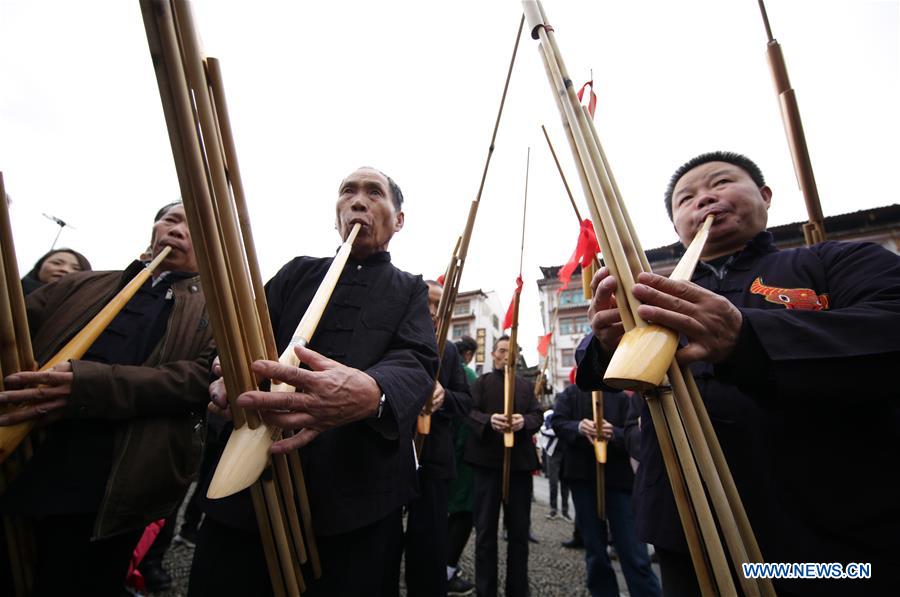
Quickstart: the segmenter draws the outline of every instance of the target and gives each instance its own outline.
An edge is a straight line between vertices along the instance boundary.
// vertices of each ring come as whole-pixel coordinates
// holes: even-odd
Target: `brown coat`
[[[113,464],[94,528],[94,537],[100,538],[143,527],[151,521],[167,516],[175,509],[198,470],[202,447],[202,421],[208,399],[209,365],[214,352],[214,344],[206,310],[205,298],[196,278],[176,281],[172,286],[174,303],[164,336],[143,366],[110,365],[78,360],[72,361],[74,377],[71,394],[63,415],[70,420],[104,418],[118,423],[115,431]],[[72,273],[53,284],[44,286],[27,297],[27,305],[36,359],[41,363],[46,361],[96,314],[142,266],[136,262],[124,271]]]

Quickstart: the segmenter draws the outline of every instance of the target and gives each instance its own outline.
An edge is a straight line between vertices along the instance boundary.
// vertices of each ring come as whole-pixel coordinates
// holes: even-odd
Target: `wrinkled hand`
[[[611,276],[607,267],[602,267],[595,274],[591,282],[591,287],[594,295],[590,303],[588,311],[588,316],[593,333],[606,353],[613,354],[624,332],[623,326],[614,295],[617,287],[617,280]]]
[[[284,366],[274,361],[259,360],[253,363],[252,368],[256,374],[269,379],[276,379],[298,389],[293,392],[271,392],[253,391],[242,394],[235,402],[241,407],[259,410],[264,421],[271,426],[300,431],[294,435],[276,442],[271,447],[272,453],[285,453],[307,444],[323,431],[369,417],[376,414],[382,392],[376,381],[364,372],[344,365],[307,348],[294,346],[295,355],[312,370]]]
[[[70,395],[73,378],[71,363],[67,361],[56,365],[52,369],[41,372],[21,372],[7,376],[4,381],[6,390],[0,393],[0,406],[10,405],[14,408],[0,416],[0,426],[9,426],[27,421],[48,422],[56,418],[53,414],[62,415],[58,412],[65,406]]]
[[[741,312],[728,300],[691,282],[672,280],[652,273],[640,273],[632,294],[642,303],[638,309],[638,314],[647,321],[667,327],[685,335],[688,339],[688,344],[676,352],[676,357],[681,366],[700,360],[715,364],[726,359],[734,349],[739,335],[743,318]]]
[[[514,433],[520,430],[524,427],[524,416],[521,414],[515,413],[512,416],[512,420],[511,429]]]
[[[579,423],[578,431],[592,443],[596,438],[598,440],[596,426],[592,419],[582,419]],[[614,429],[613,425],[604,419],[601,426],[599,439],[602,441],[610,441],[612,438],[614,433]]]
[[[432,397],[432,406],[431,411],[436,412],[443,406],[445,397],[445,390],[438,380],[436,383],[434,391]]]

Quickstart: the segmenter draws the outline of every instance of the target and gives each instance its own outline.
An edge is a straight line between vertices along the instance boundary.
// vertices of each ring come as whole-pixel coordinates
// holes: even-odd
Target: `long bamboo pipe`
[[[0,228],[0,246],[4,259],[3,263],[10,304],[19,362],[20,370],[32,370],[36,368],[28,323],[24,297],[18,267],[12,233],[5,188],[2,171],[0,173]]]
[[[81,357],[85,353],[152,274],[157,267],[170,253],[172,247],[164,247],[151,263],[128,282],[92,320],[38,370],[43,372],[51,369],[58,364]],[[0,428],[0,462],[6,459],[32,429],[35,423],[33,420],[6,427]]]
[[[258,479],[268,463],[270,446],[281,433],[281,428],[262,425],[252,430],[245,426],[233,431],[228,441],[215,471],[206,496],[211,499],[221,499],[245,489]],[[353,244],[360,229],[360,224],[356,223],[336,255],[299,323],[290,342],[279,358],[279,364],[290,367],[298,367],[300,362],[294,351],[295,346],[306,347],[313,335],[349,257]],[[294,392],[294,387],[282,382],[272,384],[271,392]]]
[[[569,137],[574,152],[586,169],[594,168],[598,171],[582,177],[583,182],[596,183],[601,174],[609,170],[591,121],[586,115],[576,113],[578,104],[567,76],[561,76],[566,72],[561,60],[551,68],[559,52],[551,32],[543,28],[544,17],[538,3],[526,2],[526,14],[531,10],[529,20],[535,38],[541,37],[546,67],[552,83],[560,97],[567,97],[570,101],[568,107],[560,100],[559,106],[570,129],[566,133],[577,132]],[[689,473],[687,477],[682,476],[671,456],[672,439],[663,425],[668,422],[674,429],[680,425],[678,418],[659,424],[663,416],[659,409],[659,400],[648,400],[653,416],[668,472],[673,482],[673,488],[688,541],[701,584],[701,588],[705,594],[711,594],[718,589],[709,581],[710,577],[705,555],[697,546],[697,532],[688,525],[698,522],[704,529],[704,540],[708,547],[720,552],[720,546],[716,547],[715,527],[709,523],[708,505],[700,509],[703,514],[700,520],[693,516],[684,517],[689,511],[679,482],[683,480],[689,488],[696,506],[701,506],[705,501],[696,473],[688,464],[685,472]],[[605,244],[605,228],[610,228],[614,235],[629,237],[634,247],[639,249],[639,243],[613,180],[603,180],[603,188],[598,188],[595,183],[591,189],[586,188],[590,206],[592,194],[595,202],[599,196],[605,201],[611,200],[610,210],[600,215],[608,217],[612,211],[613,220],[601,219],[598,234],[601,239],[601,245]],[[633,274],[650,268],[645,255],[640,251],[633,255],[629,246],[628,261],[616,264],[616,254],[608,265],[631,269]],[[729,593],[734,590],[723,560],[717,552],[712,567],[717,582],[724,590],[731,586]],[[695,437],[692,441],[695,448],[704,449],[706,445],[701,438]],[[685,448],[690,449],[690,445],[685,446],[684,442],[678,442],[680,451],[679,458],[686,457]],[[631,313],[623,310],[623,321],[627,322]],[[771,594],[767,588],[765,582],[760,584],[765,594]],[[582,130],[587,132],[582,139],[578,139]],[[594,195],[600,189],[601,195]],[[626,329],[630,329],[630,325],[626,324]],[[610,190],[615,193],[610,197]]]
[[[518,327],[521,290],[517,285],[513,299],[512,327],[510,332],[507,364],[504,371],[504,414],[510,428],[515,408],[516,374],[518,355]],[[505,504],[508,500],[511,451],[514,445],[514,433],[511,429],[504,433],[504,452],[502,486],[502,499]],[[524,192],[522,226],[520,246],[520,256],[518,280],[521,280],[523,268],[524,246],[526,224],[528,189],[530,169],[530,146],[527,151],[525,185]]]
[[[628,215],[622,214],[599,152],[590,135],[590,122],[579,106],[553,36],[544,25],[545,18],[539,3],[525,1],[525,7],[532,30],[532,36],[541,40],[540,47],[564,122],[568,125],[567,133],[578,163],[582,164],[581,175],[598,238],[605,252],[607,264],[613,274],[621,281],[616,293],[626,330],[636,325],[646,325],[636,313],[636,305],[630,304],[624,290],[629,290],[645,256],[635,250],[639,247],[636,237],[629,237],[629,226],[624,225]],[[724,558],[718,555],[711,571],[708,570],[703,549],[698,540],[699,533],[689,527],[691,507],[680,488],[674,487],[675,494],[691,551],[704,594],[714,594],[717,588],[710,581],[712,571],[722,588],[733,587]],[[673,480],[681,475],[671,470],[676,465],[672,457],[671,440],[664,441],[665,425],[660,423],[658,432],[667,467]],[[709,515],[703,515],[704,540],[708,547],[715,547],[716,539],[709,533],[716,531]],[[702,497],[702,487],[697,476],[693,474],[687,481],[693,498]],[[651,402],[651,413],[657,411]],[[660,420],[656,413],[653,420]]]
[[[207,297],[207,304],[230,396],[235,397],[243,389],[255,387],[247,353],[245,321],[240,317],[237,302],[241,297],[234,294],[226,260],[228,248],[222,245],[229,242],[235,247],[233,233],[227,239],[218,228],[223,223],[214,205],[214,196],[225,202],[228,195],[227,181],[223,189],[221,172],[209,173],[207,167],[222,168],[221,149],[216,146],[221,136],[207,92],[207,82],[199,54],[196,30],[187,5],[155,0],[141,0],[141,6],[167,124],[177,172]],[[279,501],[266,500],[267,479],[251,487],[251,497],[260,530],[264,555],[275,595],[299,595],[304,583],[296,568],[279,564],[293,557],[293,546],[287,544]],[[256,413],[233,407],[232,414],[236,426],[258,426]],[[255,314],[251,308],[247,314],[251,321]],[[246,273],[242,267],[234,274]],[[199,136],[201,130],[204,138],[202,143]]]
[[[767,36],[767,57],[778,99],[782,119],[797,181],[805,202],[809,220],[802,228],[807,246],[825,241],[824,218],[800,113],[795,91],[791,86],[781,46],[773,36],[763,0],[758,0],[760,10]]]
[[[206,71],[222,148],[227,177],[230,183],[248,269],[267,358],[274,361],[278,356],[254,241],[228,111],[221,68],[217,58],[206,57]],[[321,577],[321,567],[311,519],[311,511],[308,500],[303,472],[299,459],[291,459],[285,454],[273,456],[273,479],[279,486],[282,497],[282,507],[288,518],[297,558],[301,564],[310,561],[315,579]],[[299,503],[299,518],[303,518],[302,536],[297,507]],[[295,574],[302,582],[302,574]]]

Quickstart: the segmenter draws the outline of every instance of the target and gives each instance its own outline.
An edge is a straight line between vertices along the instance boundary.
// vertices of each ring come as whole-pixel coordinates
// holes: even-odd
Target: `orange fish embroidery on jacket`
[[[761,277],[757,277],[752,283],[750,289],[751,293],[764,296],[766,301],[783,305],[788,309],[795,309],[816,311],[827,310],[829,306],[828,294],[817,295],[814,290],[807,288],[783,288],[768,286],[763,283]]]

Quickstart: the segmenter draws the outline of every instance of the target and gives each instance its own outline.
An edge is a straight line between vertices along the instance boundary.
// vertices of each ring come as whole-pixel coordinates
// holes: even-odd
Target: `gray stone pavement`
[[[534,490],[535,500],[532,507],[532,534],[539,540],[539,544],[530,544],[529,561],[529,579],[532,596],[586,596],[584,551],[563,548],[560,543],[572,538],[573,524],[561,518],[549,520],[545,517],[549,512],[549,485],[547,479],[541,476],[534,479]],[[164,565],[175,581],[171,589],[165,592],[148,594],[154,597],[173,597],[186,595],[193,549],[185,545],[173,543],[166,556]],[[460,567],[464,576],[471,580],[474,576],[474,530],[461,559]],[[502,588],[505,578],[505,541],[499,540],[500,584]],[[621,595],[627,596],[628,592],[618,561],[614,559],[613,564],[616,571]],[[654,564],[654,571],[659,575],[658,566]],[[574,513],[574,508],[570,505],[570,512]],[[401,595],[405,593],[401,585]]]

